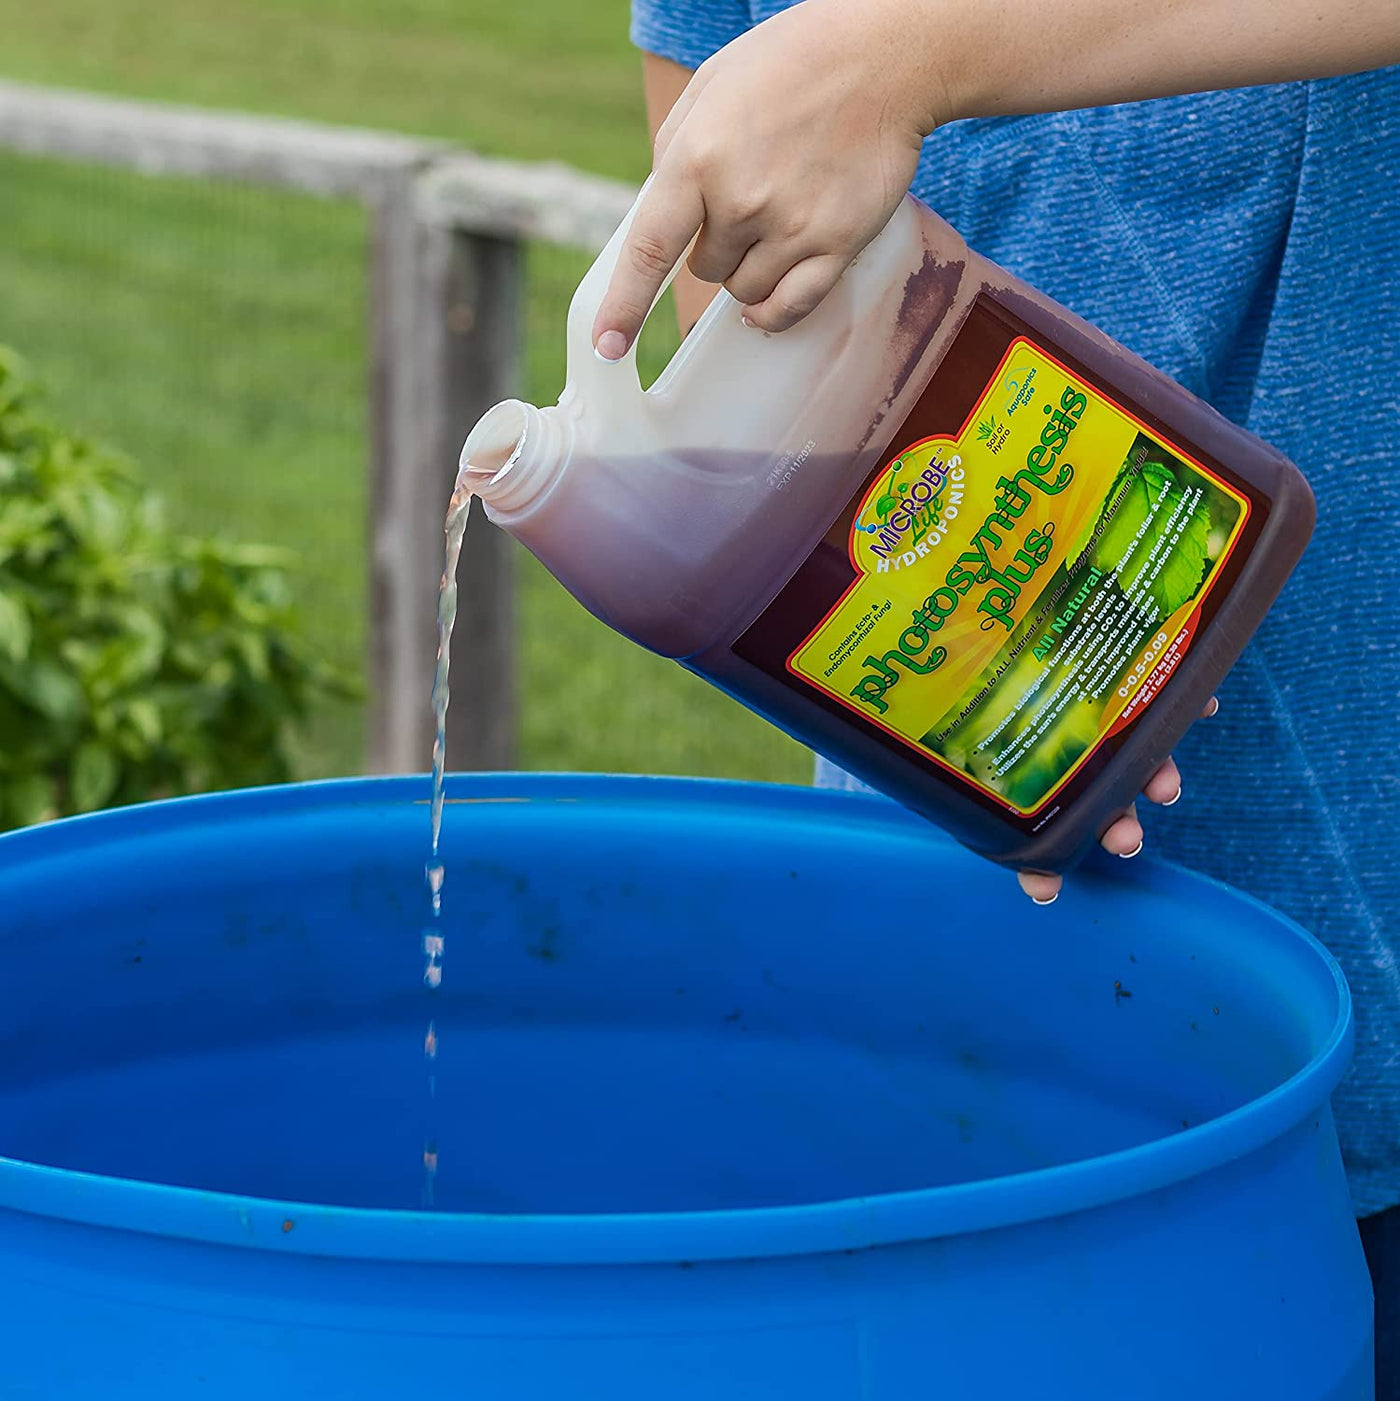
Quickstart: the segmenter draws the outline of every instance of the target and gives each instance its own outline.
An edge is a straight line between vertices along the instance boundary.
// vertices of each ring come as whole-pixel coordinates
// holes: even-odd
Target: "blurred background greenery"
[[[164,494],[174,527],[222,539],[288,546],[299,558],[291,582],[312,649],[352,676],[363,676],[366,596],[366,217],[357,206],[276,192],[165,179],[0,154],[0,339],[25,355],[65,426],[118,445]],[[101,0],[0,0],[0,76],[125,95],[368,126],[448,140],[492,155],[565,161],[598,173],[640,181],[648,163],[638,57],[627,42],[627,0]],[[583,612],[527,555],[517,559],[522,626],[520,763],[523,767],[697,773],[801,782],[810,762],[799,746],[683,672],[617,638]],[[525,395],[552,403],[563,383],[563,313],[588,260],[576,252],[535,245],[528,257]],[[359,771],[364,749],[364,704],[327,693],[316,698],[293,755],[295,773],[309,777]],[[657,316],[642,349],[653,374],[676,343],[673,323]]]

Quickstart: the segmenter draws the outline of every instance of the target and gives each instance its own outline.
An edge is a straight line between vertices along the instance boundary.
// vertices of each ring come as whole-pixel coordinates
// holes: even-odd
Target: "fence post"
[[[524,252],[519,240],[466,232],[418,217],[415,177],[393,182],[375,215],[371,311],[371,387],[374,460],[369,522],[372,568],[370,623],[370,766],[378,772],[422,771],[431,760],[429,692],[436,649],[435,601],[443,563],[443,518],[462,440],[481,412],[498,400],[518,393]],[[462,558],[447,745],[449,766],[464,769],[508,767],[513,761],[515,702],[512,542],[479,515],[472,524]]]
[[[445,342],[427,374],[435,384],[441,430],[438,458],[454,478],[463,439],[480,416],[495,403],[521,393],[525,246],[519,240],[454,230],[434,230],[434,270],[442,276],[430,290],[429,305],[435,301],[444,324]],[[478,504],[462,554],[451,682],[454,703],[448,714],[447,752],[451,766],[460,769],[510,768],[514,763],[518,715],[515,592],[515,542],[488,521]]]

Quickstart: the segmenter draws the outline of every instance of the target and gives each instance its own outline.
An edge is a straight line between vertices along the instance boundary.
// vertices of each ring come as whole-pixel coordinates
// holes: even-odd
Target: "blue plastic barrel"
[[[769,787],[642,779],[483,775],[452,779],[444,829],[443,986],[424,989],[426,783],[354,780],[127,809],[0,838],[0,1394],[7,1398],[470,1398],[474,1401],[876,1401],[996,1398],[1356,1399],[1370,1396],[1370,1295],[1327,1101],[1349,1055],[1350,1007],[1339,969],[1310,937],[1264,907],[1196,876],[1147,860],[1091,864],[1054,907],[1035,908],[999,873],[883,800]],[[425,1136],[437,1144],[434,1210],[423,1209]],[[439,1041],[430,1100],[423,1046],[430,1016]]]

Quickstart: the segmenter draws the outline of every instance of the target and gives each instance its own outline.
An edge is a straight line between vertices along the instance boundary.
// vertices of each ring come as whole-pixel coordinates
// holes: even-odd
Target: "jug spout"
[[[485,413],[467,437],[459,462],[459,483],[468,484],[492,513],[515,513],[529,508],[543,498],[565,469],[572,450],[572,429],[559,407],[541,409],[517,399],[500,402]]]

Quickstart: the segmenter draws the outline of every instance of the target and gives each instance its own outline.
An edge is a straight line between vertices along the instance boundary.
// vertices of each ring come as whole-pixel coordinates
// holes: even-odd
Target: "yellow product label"
[[[959,434],[907,442],[888,460],[855,510],[848,546],[855,579],[820,624],[787,659],[789,670],[1022,816],[1043,808],[1106,736],[1127,724],[1151,701],[1190,644],[1202,601],[1215,583],[1248,516],[1247,499],[1023,337],[1014,340]]]

